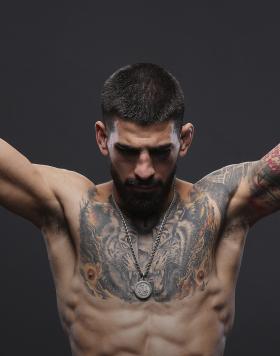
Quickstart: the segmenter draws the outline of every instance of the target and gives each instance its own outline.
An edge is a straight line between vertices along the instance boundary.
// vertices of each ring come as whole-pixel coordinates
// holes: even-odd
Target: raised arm
[[[253,223],[262,217],[272,213],[280,209],[280,144],[279,144],[269,152],[252,166],[246,179],[240,187],[239,191],[240,197],[244,196],[246,204],[248,204],[248,208],[246,212]]]
[[[36,226],[40,228],[45,224],[47,219],[53,217],[63,219],[63,210],[54,192],[49,185],[47,180],[41,173],[39,169],[13,147],[0,138],[0,204],[9,210],[33,222]]]
[[[256,161],[230,165],[213,172],[202,179],[197,184],[203,189],[207,190],[209,194],[218,204],[226,204],[226,199],[228,204],[227,211],[227,217],[233,219],[237,218],[242,219],[250,225],[252,225],[259,219],[280,209],[280,144],[279,144],[262,158]]]

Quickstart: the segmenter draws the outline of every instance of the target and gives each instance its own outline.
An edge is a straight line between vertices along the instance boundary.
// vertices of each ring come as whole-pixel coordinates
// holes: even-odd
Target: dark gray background
[[[259,159],[279,142],[280,125],[279,92],[279,10],[275,3],[212,1],[208,3],[199,1],[166,2],[106,1],[98,3],[93,1],[68,2],[24,1],[10,1],[8,6],[2,2],[1,21],[1,136],[17,148],[33,162],[42,163],[79,171],[98,183],[109,178],[107,164],[97,151],[94,135],[94,121],[100,118],[99,94],[103,81],[120,66],[141,61],[155,62],[169,69],[180,80],[190,107],[185,119],[194,123],[196,130],[193,145],[187,157],[179,163],[179,177],[194,182],[209,172],[228,164]],[[39,231],[28,222],[0,208],[1,236],[0,268],[1,290],[0,302],[1,318],[1,355],[60,356],[70,354],[67,338],[62,331],[56,309],[55,293],[44,243]],[[237,290],[235,325],[227,344],[225,356],[276,355],[279,351],[279,319],[280,309],[279,212],[256,224],[249,234]]]

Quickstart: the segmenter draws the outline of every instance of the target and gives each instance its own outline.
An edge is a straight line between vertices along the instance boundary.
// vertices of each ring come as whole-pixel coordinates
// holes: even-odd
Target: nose
[[[146,150],[140,152],[134,171],[134,173],[138,179],[146,180],[153,177],[155,173],[152,160],[148,151]]]

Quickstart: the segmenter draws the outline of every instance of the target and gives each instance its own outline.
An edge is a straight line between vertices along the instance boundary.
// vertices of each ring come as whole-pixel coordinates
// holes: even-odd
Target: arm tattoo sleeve
[[[251,191],[254,197],[258,199],[258,203],[264,208],[271,208],[275,210],[280,208],[280,144],[279,144],[269,152],[260,160],[256,166],[252,175],[251,187]]]

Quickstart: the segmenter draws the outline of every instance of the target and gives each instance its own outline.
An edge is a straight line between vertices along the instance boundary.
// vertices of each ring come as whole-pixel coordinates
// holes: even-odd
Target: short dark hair
[[[174,120],[177,130],[183,124],[184,108],[184,95],[181,86],[175,77],[163,68],[158,65],[150,63],[138,63],[120,68],[109,77],[105,82],[102,90],[101,99],[101,103],[103,119],[108,127],[112,130],[114,116],[124,120],[132,121],[140,125],[146,125],[169,120]]]

